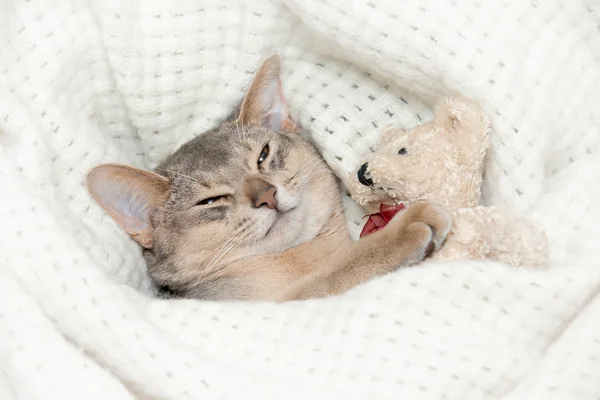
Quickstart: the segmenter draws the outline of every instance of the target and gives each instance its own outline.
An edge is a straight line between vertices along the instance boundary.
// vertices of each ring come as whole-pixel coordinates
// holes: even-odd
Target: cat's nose
[[[253,201],[254,206],[257,208],[264,206],[271,209],[277,210],[277,201],[275,198],[276,188],[272,186],[257,196]]]
[[[247,180],[246,185],[246,192],[253,206],[259,208],[264,206],[270,209],[277,210],[277,201],[275,197],[276,193],[276,188],[268,182],[258,178]]]
[[[372,186],[374,184],[373,183],[372,179],[365,176],[366,170],[367,172],[368,164],[364,163],[359,169],[357,173],[357,177],[359,181],[362,185],[368,186]]]

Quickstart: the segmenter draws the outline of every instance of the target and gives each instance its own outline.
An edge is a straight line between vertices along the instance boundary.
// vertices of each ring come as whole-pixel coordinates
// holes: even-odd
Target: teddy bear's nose
[[[368,167],[368,163],[364,163],[360,168],[357,173],[357,175],[359,182],[363,185],[368,186],[372,186],[373,182],[371,178],[364,177]]]

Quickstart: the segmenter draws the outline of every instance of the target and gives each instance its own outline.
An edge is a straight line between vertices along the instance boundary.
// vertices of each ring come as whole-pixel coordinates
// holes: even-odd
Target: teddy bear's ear
[[[437,127],[448,133],[451,140],[459,151],[465,158],[464,162],[480,164],[483,160],[486,151],[489,146],[489,136],[491,128],[490,120],[479,105],[462,97],[457,96],[443,99],[435,106],[434,113],[434,122]]]
[[[401,136],[406,135],[407,131],[403,128],[398,127],[393,125],[387,125],[382,128],[380,135],[380,144],[386,144],[397,138]]]

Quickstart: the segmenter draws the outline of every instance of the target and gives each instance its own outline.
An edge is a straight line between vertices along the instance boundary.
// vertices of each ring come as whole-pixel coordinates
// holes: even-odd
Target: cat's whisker
[[[318,164],[314,162],[318,160],[318,159],[322,159],[322,155],[318,155],[314,157],[313,157],[302,165],[298,170],[298,171],[291,176],[287,181],[288,183],[290,182],[297,177],[300,173],[304,172],[305,168],[307,168],[311,164],[311,168]]]
[[[250,138],[248,137],[250,136],[244,125],[242,125],[242,130],[246,138]]]
[[[223,258],[237,247],[237,243],[230,243],[230,246],[227,248],[225,250],[219,259],[217,259],[211,264],[210,269],[206,269],[200,279],[205,279],[212,274],[216,274],[226,268],[228,263],[220,264],[220,262]]]
[[[294,190],[303,190],[303,189],[309,182],[314,181],[315,178],[323,174],[324,174],[323,171],[316,172],[316,171],[312,173],[295,182],[294,186],[291,188]]]
[[[235,241],[237,238],[237,236],[225,242],[214,254],[210,263],[205,268],[202,274],[201,273],[201,278],[204,278],[210,274],[215,266],[221,261],[224,255],[227,254],[229,248],[236,245]]]
[[[315,168],[319,166],[319,163],[312,163],[311,167],[308,169],[303,171],[303,175],[302,173],[301,177],[304,177],[310,174]]]
[[[240,150],[237,146],[232,146],[232,147],[239,157],[240,159],[244,159],[245,158],[241,151]]]
[[[195,183],[197,183],[197,180],[191,176],[181,173],[171,170],[164,169],[160,168],[156,168],[157,171],[162,171],[167,173],[171,173],[173,174],[189,180]]]
[[[320,175],[326,175],[330,174],[326,171],[317,171],[313,169],[303,176],[302,177],[302,178],[298,180],[298,186],[303,186],[311,179],[316,177]]]
[[[241,131],[239,121],[237,118],[235,121],[236,129],[236,133],[237,133],[239,137],[243,139],[245,135],[242,127]]]
[[[311,176],[311,173],[321,164],[313,162],[312,166],[307,170],[301,172],[303,172],[301,176],[295,180],[297,181],[299,185],[304,185],[308,180]]]
[[[322,174],[328,174],[328,172],[321,169],[322,170],[316,170],[316,165],[305,171],[298,177],[293,181],[292,186],[294,188],[300,187],[305,185],[308,181]]]
[[[208,265],[207,264],[204,270],[204,276],[211,269],[213,264],[214,264],[214,261],[218,259],[227,246],[228,246],[235,241],[234,240],[238,237],[238,235],[234,235],[231,239],[227,240],[219,247],[217,249],[213,251],[211,255],[206,258],[210,260],[210,261]]]
[[[239,236],[234,240],[232,241],[230,245],[226,248],[217,260],[213,263],[213,267],[218,266],[220,262],[221,261],[229,254],[235,250],[240,244],[243,241],[241,241]],[[211,272],[217,272],[223,268],[223,267]]]
[[[211,263],[205,267],[202,277],[206,277],[209,273],[214,272],[213,269],[226,255],[235,249],[240,243],[246,239],[247,235],[247,227],[250,225],[247,222],[246,225],[242,225],[238,231],[231,239],[227,241],[215,252],[213,254]]]
[[[244,126],[244,124],[240,124],[238,119],[236,119],[235,122],[236,128],[236,132],[237,132],[239,137],[243,139],[245,139],[249,136],[248,135]]]

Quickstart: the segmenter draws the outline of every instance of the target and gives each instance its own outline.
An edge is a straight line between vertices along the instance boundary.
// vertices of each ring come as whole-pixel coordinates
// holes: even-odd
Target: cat
[[[450,213],[439,204],[423,201],[414,203],[392,220],[386,228],[357,241],[352,240],[346,226],[342,206],[340,182],[314,146],[300,135],[298,126],[291,117],[282,88],[279,56],[275,54],[263,61],[242,101],[236,118],[187,142],[151,172],[120,164],[101,164],[87,174],[86,184],[93,199],[142,247],[150,276],[159,285],[181,297],[211,300],[252,300],[285,301],[317,298],[340,294],[370,279],[419,262],[442,245],[452,225]]]

